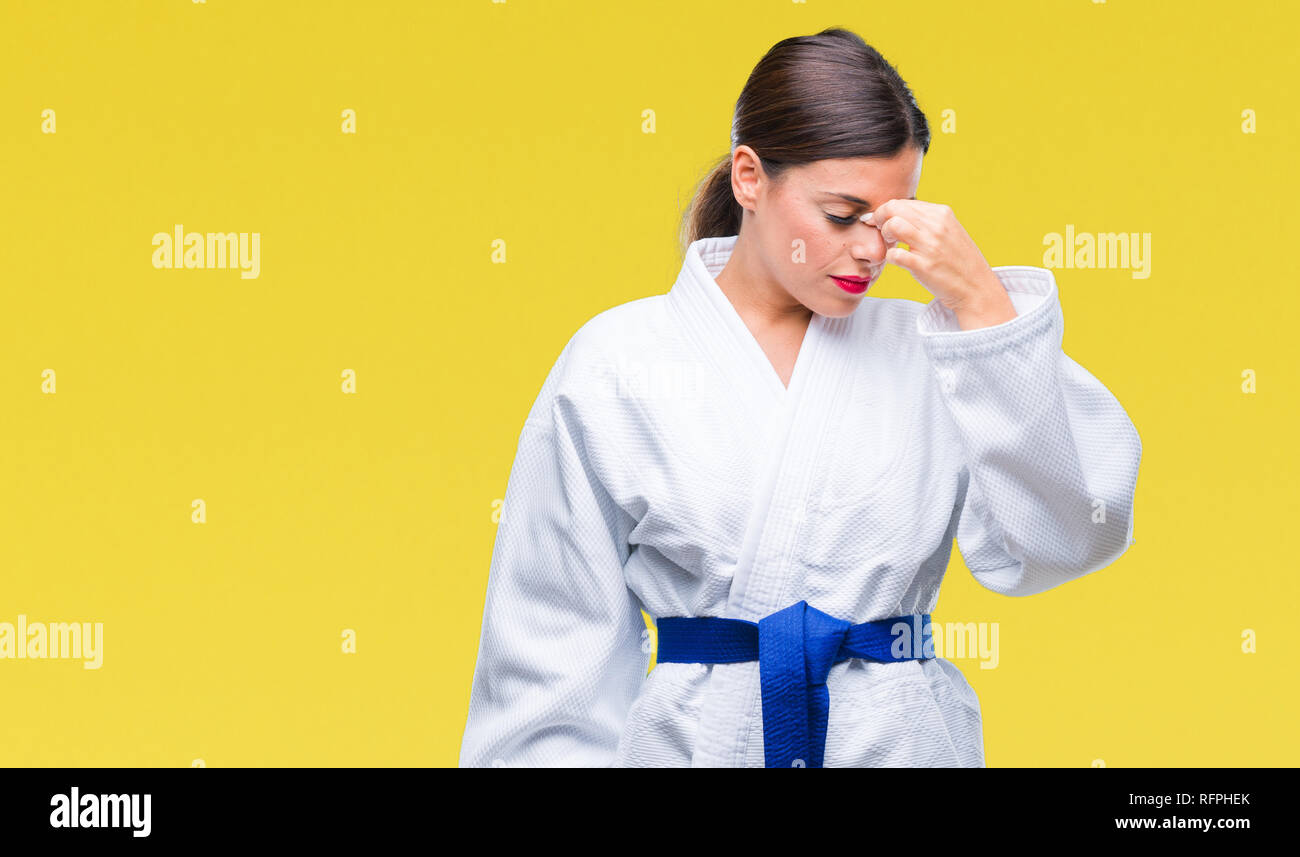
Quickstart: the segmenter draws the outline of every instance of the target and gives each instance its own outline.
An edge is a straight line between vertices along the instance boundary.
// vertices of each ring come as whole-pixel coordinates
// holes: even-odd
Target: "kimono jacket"
[[[764,766],[759,663],[650,663],[652,644],[643,616],[721,616],[756,621],[801,599],[829,615],[856,623],[934,610],[955,537],[966,565],[982,587],[1011,597],[1036,594],[1108,566],[1132,544],[1134,496],[1142,443],[1123,407],[1105,386],[1062,351],[1063,319],[1052,271],[1030,266],[993,267],[1019,314],[1005,323],[964,331],[942,303],[868,297],[844,318],[812,315],[787,388],[716,280],[739,236],[693,241],[670,291],[612,307],[587,321],[564,346],[523,423],[495,538],[467,720],[459,760],[460,766]],[[831,666],[824,766],[985,766],[980,703],[959,669],[942,656],[882,663],[853,657]]]

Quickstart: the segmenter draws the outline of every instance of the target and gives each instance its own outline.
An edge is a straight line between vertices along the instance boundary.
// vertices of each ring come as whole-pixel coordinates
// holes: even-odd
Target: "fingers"
[[[912,200],[892,199],[878,206],[872,211],[860,218],[864,222],[877,227],[887,243],[902,242],[914,247],[919,242],[921,231],[916,224],[924,219],[924,211],[922,206],[917,205],[918,201]]]
[[[918,244],[922,233],[918,227],[901,215],[890,216],[882,222],[879,218],[875,217],[876,211],[860,218],[865,222],[878,228],[886,243],[893,244],[901,241],[911,246]]]
[[[921,257],[911,251],[896,247],[891,247],[886,251],[885,260],[886,264],[893,264],[903,268],[915,274],[919,271],[919,266],[921,261]]]
[[[900,215],[894,215],[887,220],[879,227],[883,238],[888,243],[904,242],[910,246],[914,246],[920,243],[921,232],[916,226]]]

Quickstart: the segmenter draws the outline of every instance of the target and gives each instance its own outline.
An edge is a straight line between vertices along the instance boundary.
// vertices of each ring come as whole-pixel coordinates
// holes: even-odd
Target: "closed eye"
[[[852,216],[840,217],[830,214],[826,214],[827,219],[834,223],[841,225],[850,225],[858,220],[858,216]]]

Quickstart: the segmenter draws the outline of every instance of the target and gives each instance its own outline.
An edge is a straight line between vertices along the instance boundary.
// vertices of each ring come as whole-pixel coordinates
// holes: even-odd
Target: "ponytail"
[[[728,153],[713,169],[699,186],[694,199],[685,214],[684,243],[688,245],[701,238],[733,236],[739,233],[743,209],[736,200],[732,189],[731,176],[732,155]]]

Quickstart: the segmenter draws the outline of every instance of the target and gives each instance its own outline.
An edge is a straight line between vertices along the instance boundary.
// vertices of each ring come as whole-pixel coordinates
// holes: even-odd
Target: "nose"
[[[850,244],[850,253],[856,261],[878,267],[883,264],[887,250],[898,242],[886,242],[878,227],[865,223],[859,222],[860,229],[854,229],[854,239]]]

